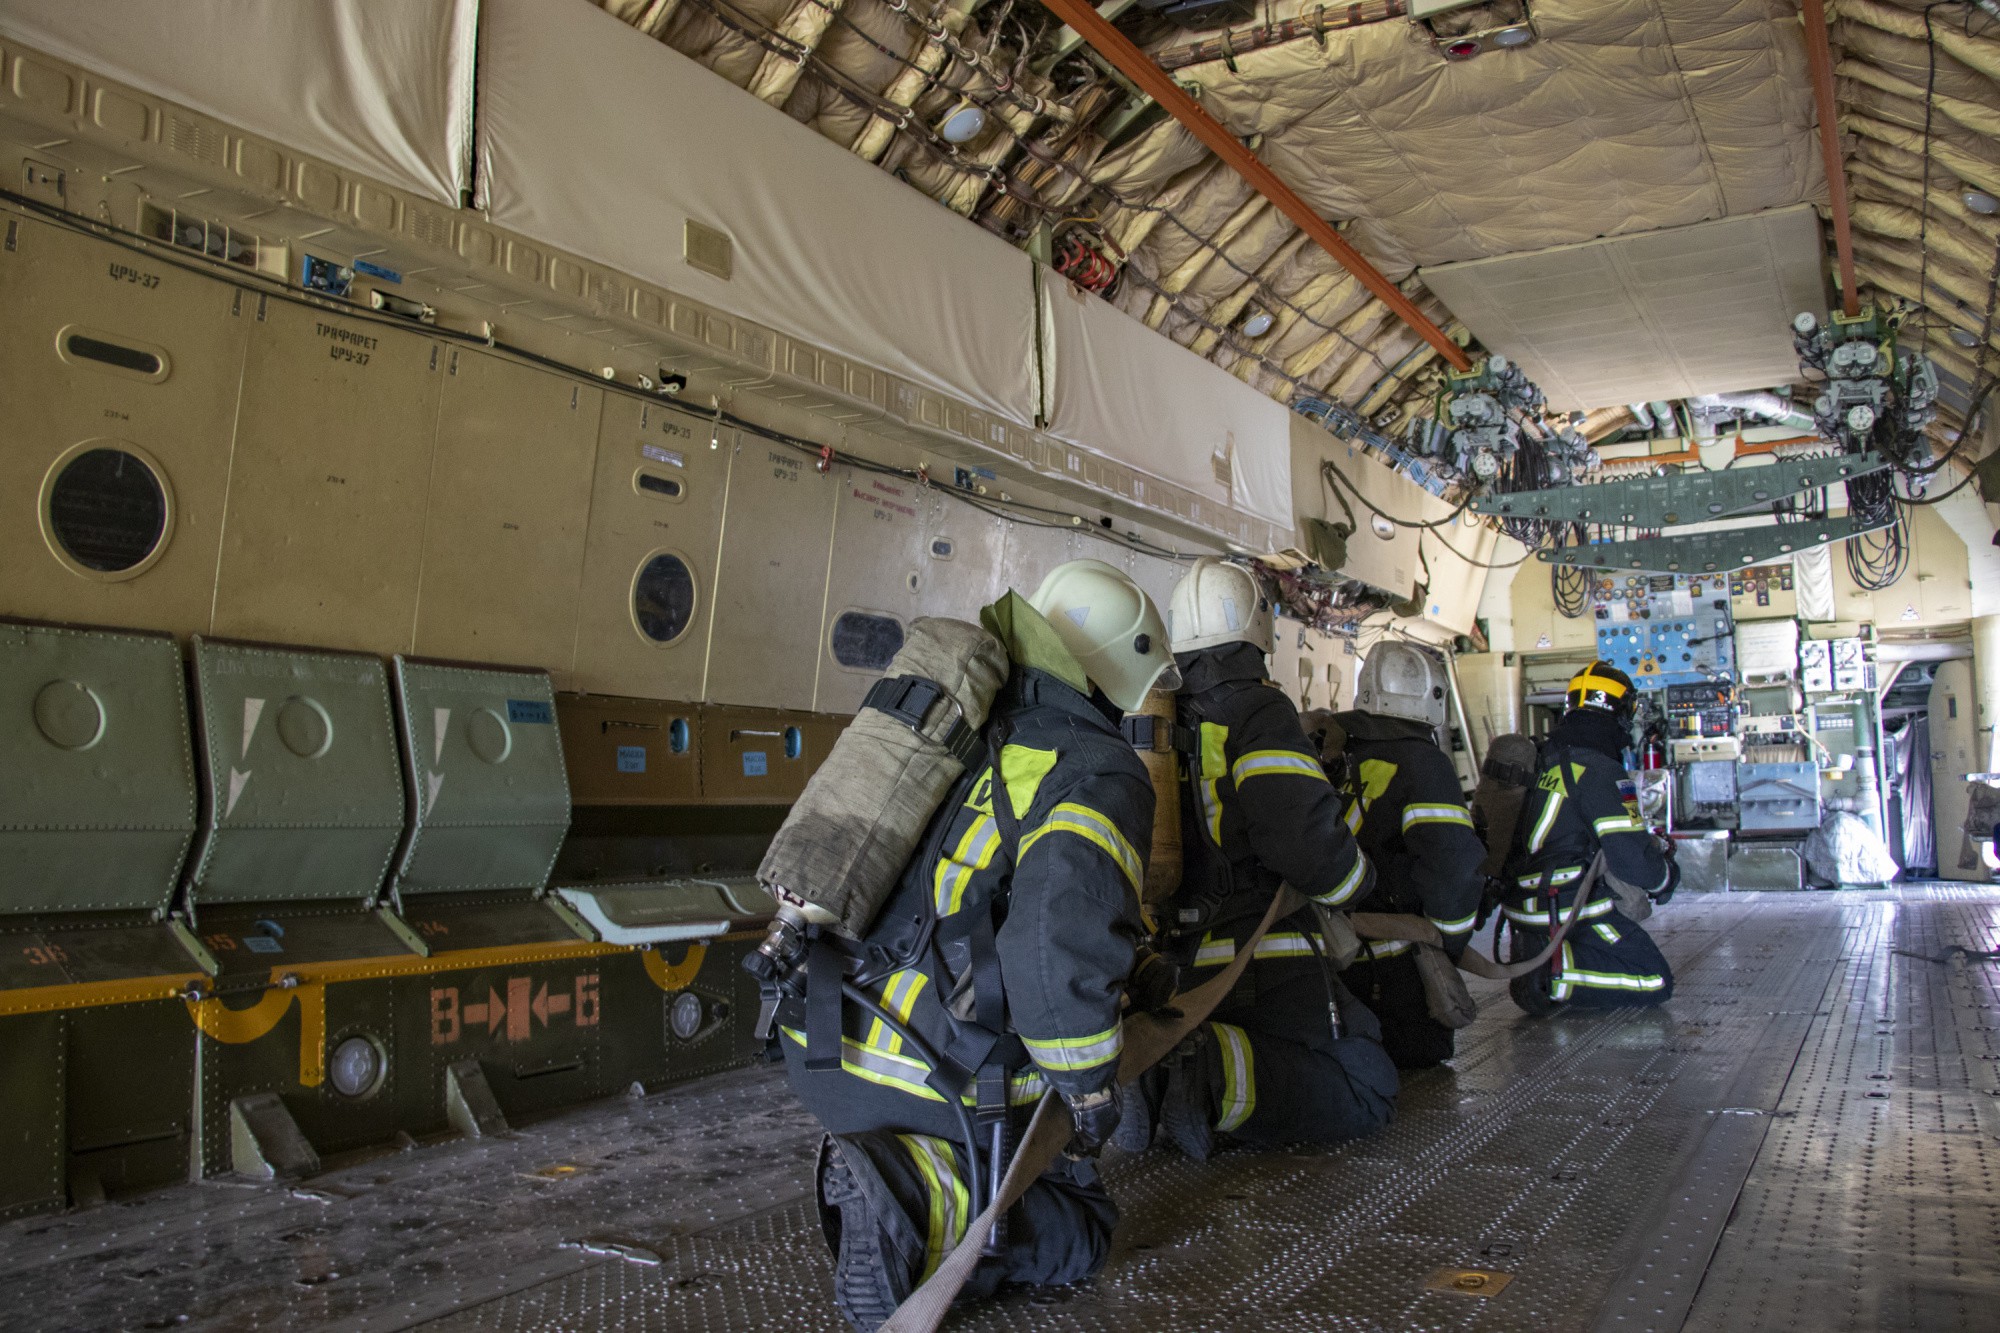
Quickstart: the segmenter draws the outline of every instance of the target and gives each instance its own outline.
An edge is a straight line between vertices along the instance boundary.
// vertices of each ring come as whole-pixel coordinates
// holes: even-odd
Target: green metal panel
[[[1804,492],[1881,471],[1888,463],[1877,453],[1781,460],[1771,464],[1739,470],[1691,471],[1664,476],[1636,477],[1540,491],[1498,493],[1479,498],[1471,506],[1476,513],[1515,518],[1582,521],[1646,528],[1657,528],[1694,523],[1749,510]]]
[[[1822,520],[1579,546],[1537,552],[1538,558],[1546,563],[1644,572],[1690,574],[1728,572],[1767,562],[1789,554],[1840,541],[1888,526],[1895,518],[1869,523],[1844,516]]]
[[[65,1108],[64,1015],[57,1013],[12,1016],[0,1020],[0,1219],[61,1208],[66,1201],[64,1112]]]
[[[79,1009],[67,1014],[66,1136],[69,1159],[68,1173],[77,1199],[98,1195],[118,1196],[187,1179],[193,1111],[196,1030],[183,1000],[171,999]]]
[[[570,800],[551,684],[546,673],[481,669],[414,662],[396,659],[397,694],[405,743],[411,829],[395,882],[401,894],[543,887],[569,826]]]
[[[6,757],[0,790],[0,913],[51,913],[98,910],[166,910],[195,830],[197,796],[181,657],[172,637],[0,624],[0,754]]]
[[[203,763],[211,797],[193,887],[193,902],[371,900],[379,890],[402,834],[404,798],[386,667],[369,656],[219,643],[194,639],[195,678],[203,732]]]

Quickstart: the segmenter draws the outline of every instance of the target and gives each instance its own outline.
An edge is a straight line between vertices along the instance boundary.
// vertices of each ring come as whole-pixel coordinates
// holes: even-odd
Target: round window
[[[690,1041],[699,1035],[706,1021],[706,1008],[700,996],[690,991],[683,991],[670,1002],[668,1009],[668,1024],[673,1035],[683,1041]]]
[[[387,1070],[387,1057],[384,1047],[370,1036],[354,1035],[341,1040],[331,1052],[327,1062],[327,1078],[336,1092],[348,1098],[365,1098],[378,1090],[384,1080]]]
[[[634,621],[641,633],[656,643],[671,644],[683,636],[692,622],[696,604],[696,588],[691,570],[682,557],[669,553],[658,553],[649,557],[640,568],[634,580],[632,599]]]
[[[171,514],[169,492],[155,468],[137,453],[121,447],[94,444],[73,449],[52,468],[44,486],[42,511],[46,535],[57,554],[79,572],[113,578],[134,576],[150,564],[164,548]]]

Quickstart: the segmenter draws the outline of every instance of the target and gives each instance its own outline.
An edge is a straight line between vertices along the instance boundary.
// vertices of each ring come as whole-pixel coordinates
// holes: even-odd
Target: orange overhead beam
[[[1463,349],[1417,309],[1413,302],[1340,236],[1336,230],[1191,97],[1172,77],[1097,13],[1089,0],[1041,0],[1042,4],[1180,122],[1333,257],[1459,371],[1470,370],[1471,363]]]
[[[1823,0],[1802,0],[1802,20],[1817,114],[1819,138],[1830,197],[1830,208],[1842,293],[1843,312],[1850,318],[1860,314],[1843,161],[1840,147],[1834,84],[1834,72]]]

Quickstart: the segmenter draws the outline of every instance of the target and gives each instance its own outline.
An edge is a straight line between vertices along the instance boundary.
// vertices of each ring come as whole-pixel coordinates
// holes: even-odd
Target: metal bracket
[[[445,1081],[447,1119],[454,1129],[467,1138],[483,1138],[509,1134],[510,1127],[492,1092],[477,1059],[467,1059],[447,1066]]]
[[[293,1179],[320,1171],[320,1157],[301,1131],[279,1095],[266,1092],[234,1099],[230,1103],[232,1169],[241,1174],[263,1180]]]
[[[390,931],[413,953],[421,957],[429,957],[431,953],[430,945],[399,914],[400,902],[399,898],[395,907],[384,905],[376,908],[376,914]]]
[[[1667,476],[1641,477],[1547,490],[1489,495],[1473,501],[1473,512],[1509,518],[1591,522],[1653,529],[1703,521],[1751,509],[1806,491],[1877,472],[1888,466],[1883,456],[1872,452],[1793,460],[1740,471],[1688,472]]]
[[[1811,523],[1788,524],[1705,533],[1693,533],[1623,542],[1568,547],[1537,552],[1538,558],[1551,564],[1657,573],[1705,573],[1730,572],[1885,528],[1898,521],[1895,515],[1871,523],[1845,516]]]
[[[171,916],[166,920],[171,935],[193,959],[201,970],[211,978],[220,974],[220,963],[183,920],[176,916]]]

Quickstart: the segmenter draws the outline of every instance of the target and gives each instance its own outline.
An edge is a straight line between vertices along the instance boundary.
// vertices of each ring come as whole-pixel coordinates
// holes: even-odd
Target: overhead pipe
[[[1650,406],[1643,402],[1627,404],[1627,409],[1631,414],[1635,424],[1638,428],[1649,431],[1653,428],[1654,420]]]
[[[1817,427],[1811,414],[1800,410],[1794,403],[1774,393],[1759,391],[1703,395],[1692,400],[1696,405],[1732,408],[1799,430],[1817,433]]]
[[[1198,105],[1185,89],[1083,0],[1042,0],[1043,4],[1146,93],[1343,266],[1457,370],[1468,371],[1473,366],[1468,356],[1395,285],[1353,248],[1336,230],[1223,126]]]
[[[1823,0],[1802,0],[1802,19],[1818,122],[1819,139],[1830,198],[1830,209],[1845,317],[1854,318],[1860,312],[1842,152],[1840,148],[1835,93],[1834,72]]]
[[[1312,13],[1241,30],[1226,29],[1219,36],[1161,52],[1157,62],[1168,71],[1219,59],[1228,61],[1250,52],[1312,37],[1324,48],[1326,34],[1405,16],[1408,12],[1407,0],[1366,0],[1335,7],[1330,16],[1327,4],[1316,5]]]

